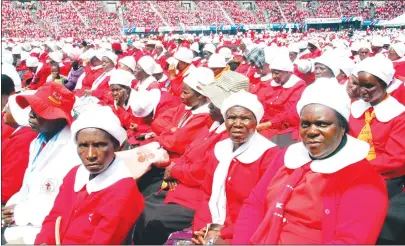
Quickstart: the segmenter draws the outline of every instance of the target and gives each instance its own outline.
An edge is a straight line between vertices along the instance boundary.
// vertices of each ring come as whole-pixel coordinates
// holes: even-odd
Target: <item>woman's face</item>
[[[235,106],[231,108],[226,112],[225,124],[228,134],[235,145],[236,144],[242,144],[246,142],[251,135],[253,135],[256,129],[257,123],[256,119],[253,113],[249,110],[243,107],[239,106]]]
[[[340,126],[338,119],[334,110],[326,106],[319,104],[309,104],[303,108],[300,117],[300,122],[299,133],[304,145],[312,157],[318,159],[326,157],[336,150],[340,143],[345,133],[345,129]]]
[[[78,132],[76,137],[77,143],[77,152],[83,164],[88,171],[93,174],[98,174],[102,172],[107,168],[114,158],[115,154],[114,152],[118,150],[118,147],[114,145],[109,134],[102,130],[95,128],[86,128]]]
[[[199,95],[190,87],[185,83],[182,83],[182,87],[183,91],[180,97],[181,97],[182,102],[187,106],[192,107],[198,106],[200,104],[199,99]]]
[[[352,75],[351,75],[348,80],[346,90],[350,98],[355,99],[359,98],[359,82],[358,78]]]
[[[289,52],[289,57],[292,63],[293,62],[294,62],[298,55],[298,53],[294,52]]]
[[[274,70],[272,70],[272,77],[274,81],[278,84],[284,85],[282,84],[284,84],[288,81],[290,77],[290,73],[286,71]]]
[[[316,79],[321,78],[330,78],[334,77],[331,70],[326,66],[322,64],[316,63],[315,66],[315,71],[314,69],[315,77]]]
[[[121,63],[118,63],[118,68],[122,70],[124,70],[131,73],[132,75],[133,73],[132,69],[125,65]]]
[[[370,51],[368,48],[363,48],[359,49],[359,54],[358,52],[360,60],[364,60],[365,58],[369,57]]]
[[[369,102],[370,104],[375,105],[382,101],[385,97],[387,93],[386,91],[379,82],[375,76],[366,72],[360,72],[358,73],[359,87],[359,92],[360,98],[362,98],[365,102]]]
[[[14,128],[18,128],[19,125],[18,124],[13,117],[13,116],[10,110],[8,104],[4,109],[3,122],[8,125]]]
[[[392,61],[396,61],[396,60],[400,59],[400,58],[396,52],[393,48],[391,48],[388,53],[388,58]]]
[[[208,60],[212,54],[211,52],[207,51],[203,51],[204,57],[207,61]]]
[[[36,113],[32,109],[29,114],[29,125],[32,129],[34,131],[40,133],[45,132],[54,132],[61,127],[62,124],[65,124],[66,120],[64,119],[57,119],[51,120],[45,119],[41,117]]]
[[[209,108],[209,110],[210,116],[213,121],[217,121],[222,123],[224,120],[222,115],[220,109],[215,106],[211,101],[208,106]]]
[[[111,84],[110,89],[112,93],[113,98],[117,105],[120,106],[124,105],[129,96],[127,89],[119,85],[112,85]]]
[[[108,72],[112,70],[113,69],[115,65],[114,64],[109,58],[105,57],[103,57],[102,60],[102,64],[104,71]]]

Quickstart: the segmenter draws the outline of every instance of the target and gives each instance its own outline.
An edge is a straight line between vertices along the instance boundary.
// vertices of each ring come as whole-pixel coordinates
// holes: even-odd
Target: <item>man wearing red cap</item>
[[[26,171],[21,189],[14,195],[9,200],[6,205],[2,210],[2,219],[7,227],[4,233],[4,237],[7,242],[19,241],[28,244],[33,244],[36,236],[40,230],[43,221],[50,211],[65,176],[69,170],[80,163],[80,159],[76,153],[76,148],[71,136],[70,126],[73,120],[71,112],[75,101],[74,95],[62,85],[55,83],[51,83],[48,85],[42,86],[34,95],[17,95],[16,100],[17,104],[22,108],[31,107],[29,118],[29,124],[33,131],[40,133],[32,142],[30,146],[30,153],[28,167]]]

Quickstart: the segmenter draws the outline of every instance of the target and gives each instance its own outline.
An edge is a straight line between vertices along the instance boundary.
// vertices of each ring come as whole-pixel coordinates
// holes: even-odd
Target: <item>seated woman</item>
[[[233,244],[374,244],[381,229],[387,209],[387,194],[384,182],[380,176],[376,173],[366,159],[369,149],[369,145],[348,135],[348,121],[350,114],[350,100],[342,87],[337,83],[332,83],[323,77],[322,83],[315,83],[307,87],[297,105],[297,111],[300,116],[300,124],[299,131],[302,142],[291,145],[279,154],[273,162],[273,166],[281,166],[279,170],[270,167],[245,201],[235,226]]]
[[[40,233],[36,236],[35,244],[57,244],[58,240],[62,244],[121,244],[144,207],[143,198],[138,189],[136,182],[131,175],[123,160],[116,156],[114,152],[119,150],[126,138],[126,132],[121,126],[120,122],[109,107],[97,106],[93,109],[85,112],[72,124],[72,133],[77,145],[77,152],[83,164],[72,169],[65,177],[59,193],[52,209],[44,221]],[[59,232],[60,239],[55,237],[55,229]]]
[[[263,106],[258,100],[256,96],[245,91],[240,91],[228,97],[223,103],[221,107],[221,112],[224,118],[229,138],[217,143],[212,151],[208,155],[209,157],[205,166],[206,172],[205,178],[202,186],[203,192],[200,200],[200,205],[197,209],[194,217],[193,226],[194,235],[193,242],[196,244],[205,244],[207,240],[204,236],[207,229],[207,224],[214,223],[220,228],[211,232],[210,238],[217,238],[218,242],[225,242],[229,244],[235,234],[233,229],[243,203],[264,173],[268,168],[272,169],[271,163],[279,151],[279,149],[276,145],[257,133],[256,128],[264,113]]]
[[[191,227],[195,211],[199,206],[199,199],[201,191],[201,186],[204,180],[206,163],[209,156],[205,154],[213,149],[217,142],[228,137],[220,110],[222,102],[230,95],[242,89],[248,90],[249,81],[247,77],[239,73],[227,71],[211,85],[205,86],[201,85],[202,90],[205,92],[211,101],[209,106],[210,110],[210,118],[215,121],[210,128],[209,133],[203,132],[196,137],[179,160],[172,161],[170,165],[165,168],[164,181],[168,183],[167,189],[156,192],[146,197],[145,202],[146,206],[141,216],[136,225],[134,239],[134,244],[163,244],[167,239],[170,233]],[[188,238],[192,238],[190,233]]]
[[[66,82],[67,84],[67,78],[63,75],[60,74],[60,68],[58,63],[52,63],[51,66],[51,73],[47,78],[46,83],[54,82],[57,83],[64,85]]]
[[[385,228],[391,227],[392,232],[385,232],[383,236],[388,240],[392,240],[394,245],[396,240],[404,235],[402,230],[394,232],[398,227],[398,223],[402,223],[402,229],[405,222],[405,218],[403,213],[399,212],[401,205],[397,207],[391,204],[391,200],[401,195],[405,182],[405,106],[387,93],[387,85],[392,81],[394,74],[394,70],[391,65],[390,69],[382,65],[381,59],[386,58],[371,57],[363,60],[358,69],[359,89],[360,99],[352,103],[351,109],[350,126],[351,130],[350,135],[364,141],[369,143],[371,147],[367,158],[376,171],[384,177],[386,181],[390,203]]]
[[[293,65],[288,56],[287,51],[285,54],[281,53],[274,58],[271,63],[272,80],[264,91],[265,96],[262,102],[265,109],[265,114],[262,121],[264,122],[259,125],[259,130],[267,128],[268,129],[259,133],[268,138],[282,148],[296,142],[298,138],[299,117],[295,110],[297,102],[301,97],[301,95],[306,86],[304,81],[292,73],[293,71]]]

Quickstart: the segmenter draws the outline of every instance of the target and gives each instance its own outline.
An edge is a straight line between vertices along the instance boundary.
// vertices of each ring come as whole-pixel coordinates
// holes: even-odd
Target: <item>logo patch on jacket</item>
[[[50,193],[55,191],[57,186],[57,180],[55,179],[45,179],[42,183],[41,188],[41,192]]]

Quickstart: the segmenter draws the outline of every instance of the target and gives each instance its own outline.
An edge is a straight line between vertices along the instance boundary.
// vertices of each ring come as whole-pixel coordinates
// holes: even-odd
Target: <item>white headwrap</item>
[[[200,68],[193,69],[187,77],[185,77],[183,82],[193,89],[194,90],[201,94],[205,96],[204,92],[201,88],[201,85],[208,85],[214,82],[215,78],[214,73],[211,69],[204,67],[198,67]]]
[[[240,91],[229,96],[223,103],[221,107],[221,113],[223,116],[225,120],[226,118],[226,112],[231,108],[235,106],[240,106],[245,108],[249,110],[253,113],[255,117],[257,122],[260,122],[264,114],[264,110],[263,106],[258,99],[256,95],[253,94],[243,90]]]
[[[119,69],[117,70],[113,70],[111,73],[109,83],[108,81],[109,86],[114,85],[121,85],[129,87],[131,87],[132,83],[132,82],[135,78],[134,75],[129,72],[124,70]]]
[[[123,144],[127,137],[126,131],[121,127],[121,123],[117,116],[113,112],[111,108],[107,106],[102,106],[95,103],[90,110],[87,110],[81,114],[79,116],[72,124],[71,129],[74,140],[76,143],[76,136],[79,131],[83,129],[90,128],[97,128],[105,131],[112,135],[115,139],[119,141],[120,145]]]
[[[152,75],[155,69],[155,65],[156,63],[154,59],[150,56],[144,56],[140,58],[138,62],[139,65],[146,74],[151,75]]]
[[[358,69],[358,73],[361,72],[366,72],[375,76],[382,80],[388,85],[390,84],[393,78],[395,73],[395,69],[393,67],[393,63],[388,59],[384,57],[380,56],[377,56],[373,57],[369,57],[363,60],[359,65]]]

